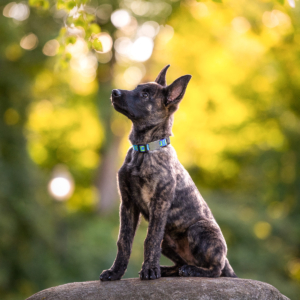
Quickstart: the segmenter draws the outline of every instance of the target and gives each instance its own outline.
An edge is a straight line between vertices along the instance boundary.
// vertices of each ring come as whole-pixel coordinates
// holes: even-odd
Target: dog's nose
[[[116,97],[120,97],[121,95],[121,94],[120,90],[116,89],[115,89],[113,90],[112,91],[112,96]]]

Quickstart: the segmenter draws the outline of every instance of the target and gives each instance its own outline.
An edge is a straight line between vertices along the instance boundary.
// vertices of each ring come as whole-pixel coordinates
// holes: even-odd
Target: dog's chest
[[[157,190],[158,184],[163,182],[167,178],[166,174],[168,170],[168,166],[165,164],[163,167],[161,163],[161,158],[157,155],[146,155],[142,157],[142,161],[137,165],[137,159],[134,157],[127,166],[127,181],[130,185],[133,196],[132,199],[136,204],[139,208],[142,213],[147,219],[149,215],[149,211],[151,204],[151,202],[156,200],[157,194]]]
[[[141,198],[143,203],[149,207],[150,206],[150,202],[153,197],[155,193],[154,186],[150,184],[146,184],[142,187],[141,188]]]
[[[155,201],[157,185],[157,180],[154,178],[149,179],[149,178],[146,179],[138,177],[132,177],[131,185],[133,193],[132,201],[134,201],[146,219],[148,219],[149,215],[149,211],[152,201]]]

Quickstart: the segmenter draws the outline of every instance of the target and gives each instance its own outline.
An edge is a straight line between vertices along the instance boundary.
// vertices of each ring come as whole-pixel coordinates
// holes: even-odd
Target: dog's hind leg
[[[193,265],[185,265],[179,268],[179,276],[188,277],[219,277],[224,269],[225,265],[227,250],[226,244],[220,229],[213,220],[202,220],[191,226],[188,230],[187,234],[190,251],[193,257]]]
[[[227,258],[226,257],[225,265],[222,271],[221,276],[222,277],[230,277],[237,278],[237,276],[234,271],[229,262]]]
[[[176,264],[173,266],[160,266],[161,274],[162,277],[172,277],[179,276],[179,268],[187,263],[174,251],[174,249],[164,240],[163,239],[162,246],[162,254],[168,258]]]

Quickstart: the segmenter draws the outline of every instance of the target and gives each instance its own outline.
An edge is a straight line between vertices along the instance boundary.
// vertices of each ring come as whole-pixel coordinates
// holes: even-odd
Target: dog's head
[[[187,75],[177,78],[172,84],[168,85],[166,83],[166,72],[170,65],[167,65],[159,74],[154,82],[147,83],[138,85],[135,89],[130,91],[117,89],[112,91],[111,100],[113,105],[116,110],[131,119],[133,123],[137,123],[141,122],[148,125],[156,125],[164,121],[176,111],[180,102],[184,96],[187,85],[191,78],[191,75]]]

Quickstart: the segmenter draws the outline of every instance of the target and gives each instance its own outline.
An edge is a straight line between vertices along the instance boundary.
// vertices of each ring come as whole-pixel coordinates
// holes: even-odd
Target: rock
[[[148,299],[165,300],[224,300],[289,300],[288,298],[284,296],[274,287],[266,283],[254,280],[233,278],[195,278],[172,277],[168,278],[161,278],[157,280],[145,281],[138,279],[126,279],[118,281],[106,282],[95,281],[85,282],[71,283],[50,288],[39,292],[28,298],[27,300],[105,300],[128,300],[133,299],[144,300]]]

